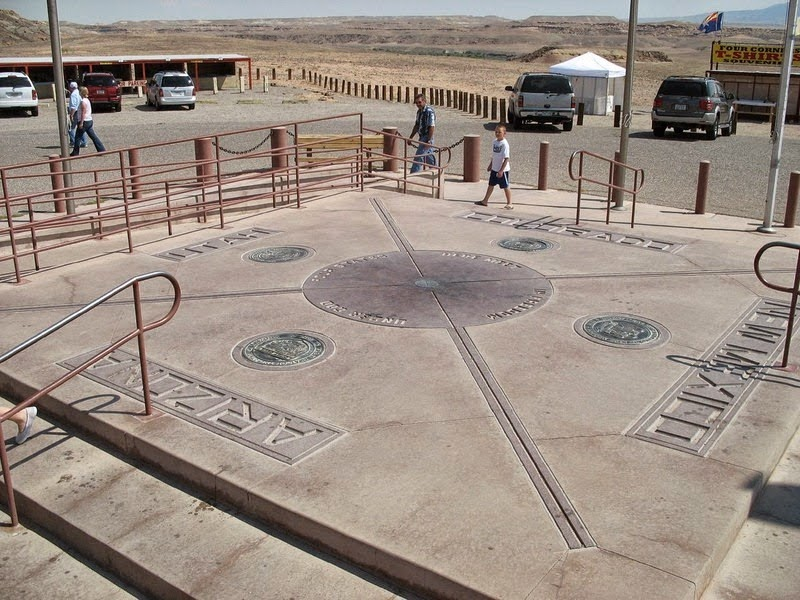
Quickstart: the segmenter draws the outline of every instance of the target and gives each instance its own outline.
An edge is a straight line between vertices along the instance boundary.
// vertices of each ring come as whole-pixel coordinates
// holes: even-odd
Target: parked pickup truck
[[[513,86],[506,86],[505,90],[511,92],[509,99],[507,119],[509,124],[516,129],[521,128],[527,122],[561,124],[564,131],[572,131],[575,111],[575,99],[571,82],[568,76],[548,73],[522,73]]]

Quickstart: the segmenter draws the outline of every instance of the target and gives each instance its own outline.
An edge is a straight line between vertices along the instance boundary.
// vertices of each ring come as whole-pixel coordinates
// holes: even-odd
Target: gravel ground
[[[195,111],[182,108],[156,111],[135,95],[125,96],[121,113],[103,112],[95,113],[95,129],[108,148],[113,149],[355,112],[363,113],[365,127],[376,129],[394,125],[404,136],[411,132],[415,109],[407,104],[350,97],[302,87],[287,84],[271,86],[269,93],[253,91],[242,94],[226,90],[217,94],[201,93]],[[755,224],[763,223],[772,150],[768,123],[740,122],[737,135],[707,141],[698,133],[655,139],[651,134],[648,110],[635,110],[628,144],[628,165],[645,170],[645,182],[639,201],[694,211],[698,170],[702,160],[711,162],[706,211],[751,218]],[[585,116],[584,125],[566,133],[553,126],[530,127],[522,131],[510,131],[508,135],[512,156],[512,184],[537,185],[540,143],[549,142],[548,186],[553,189],[576,190],[567,168],[570,155],[580,149],[611,158],[620,145],[620,128],[613,128],[613,116]],[[18,141],[0,146],[0,166],[36,161],[58,152],[56,106],[52,100],[42,102],[39,118],[11,114],[0,114],[7,140]],[[488,159],[495,123],[451,109],[437,108],[437,144],[452,147],[466,135],[481,134],[482,166]],[[775,204],[775,223],[783,222],[790,172],[800,170],[800,125],[786,125]],[[462,144],[453,147],[451,174],[463,174]]]

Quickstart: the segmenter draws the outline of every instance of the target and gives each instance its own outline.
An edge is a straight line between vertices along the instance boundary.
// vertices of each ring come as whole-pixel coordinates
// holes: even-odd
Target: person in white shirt
[[[495,129],[495,139],[492,146],[492,155],[487,169],[490,173],[488,186],[483,200],[475,202],[476,205],[486,206],[495,186],[499,186],[505,192],[506,204],[504,208],[509,209],[513,209],[510,186],[510,148],[508,142],[505,138],[506,132],[506,127],[502,125],[498,125]]]
[[[75,136],[75,142],[70,156],[78,156],[80,147],[78,140],[82,137],[84,133],[92,140],[95,147],[98,152],[105,152],[105,147],[93,129],[93,120],[91,103],[88,97],[88,88],[84,87],[79,88],[81,98],[81,102],[78,109],[78,124]]]
[[[70,93],[68,105],[69,125],[68,133],[70,146],[74,146],[75,140],[75,134],[77,127],[77,113],[81,100],[80,94],[77,83],[73,81],[69,85]],[[80,147],[86,147],[86,136],[84,135],[80,141]]]

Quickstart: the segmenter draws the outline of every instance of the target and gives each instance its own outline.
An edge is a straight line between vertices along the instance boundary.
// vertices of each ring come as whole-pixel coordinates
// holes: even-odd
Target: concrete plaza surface
[[[504,211],[499,190],[488,208],[474,205],[486,186],[452,180],[442,201],[377,187],[227,220],[226,229],[185,225],[173,238],[157,230],[131,254],[121,251],[122,239],[96,241],[110,252],[99,258],[84,258],[78,248],[68,265],[29,274],[25,285],[0,284],[2,344],[10,348],[134,274],[167,270],[181,283],[184,299],[174,320],[147,335],[149,370],[159,417],[141,419],[141,384],[128,347],[41,401],[42,418],[29,442],[9,450],[24,526],[39,516],[60,533],[92,528],[93,559],[123,579],[137,568],[162,571],[147,593],[165,597],[361,597],[698,599],[719,569],[763,488],[777,504],[797,502],[797,480],[764,486],[797,431],[800,415],[797,335],[787,369],[780,369],[789,298],[757,281],[752,259],[768,241],[800,242],[800,230],[780,228],[772,235],[755,232],[759,223],[746,219],[637,204],[635,229],[630,228],[630,203],[606,224],[603,202],[584,199],[581,226],[575,226],[575,193],[514,188],[514,211]],[[129,302],[104,306],[1,367],[0,392],[12,398],[54,380],[81,356],[127,332],[133,316]],[[258,360],[254,337],[293,332],[319,350],[308,363],[282,369]],[[71,445],[82,436],[108,444],[154,472],[153,480],[127,484]],[[796,253],[773,248],[760,264],[768,281],[789,286],[795,273]],[[156,282],[144,288],[147,317],[157,318],[168,310],[167,285]],[[210,505],[188,498],[156,501],[155,485],[176,478]],[[300,260],[266,263],[247,259],[250,252],[267,248],[302,250]],[[261,535],[272,540],[264,572],[246,562]],[[787,566],[772,588],[796,590],[797,574]],[[797,535],[796,511],[773,527]],[[3,536],[3,556],[12,554],[21,536]],[[214,249],[181,261],[188,247],[204,245]],[[128,557],[116,567],[103,544]],[[784,538],[775,559],[799,548]],[[139,520],[124,521],[123,510],[133,505]],[[4,591],[23,585],[4,575]],[[215,559],[205,556],[216,543],[224,548]]]

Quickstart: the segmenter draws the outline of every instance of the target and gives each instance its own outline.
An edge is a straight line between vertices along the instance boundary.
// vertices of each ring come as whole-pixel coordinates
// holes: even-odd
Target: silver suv
[[[38,116],[39,112],[38,103],[38,94],[33,84],[30,79],[25,73],[19,72],[0,72],[0,109],[20,109],[29,111],[31,116]]]
[[[186,105],[190,109],[194,109],[196,100],[194,83],[191,78],[186,72],[168,71],[163,71],[157,73],[147,81],[146,98],[146,104],[154,106],[158,110],[165,106],[179,106]]]
[[[703,130],[707,140],[714,140],[720,132],[724,137],[736,133],[736,115],[734,107],[734,95],[726,92],[717,80],[706,77],[672,76],[663,80],[654,101],[651,116],[654,137],[663,137],[667,128],[671,126],[677,135],[685,131]]]
[[[515,128],[521,128],[526,122],[562,124],[564,132],[572,130],[575,111],[575,99],[571,82],[568,76],[549,73],[522,73],[513,86],[506,86],[505,90],[511,92],[507,113],[507,121]]]

